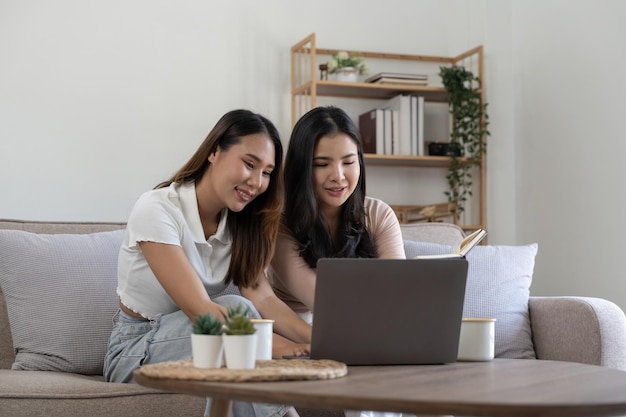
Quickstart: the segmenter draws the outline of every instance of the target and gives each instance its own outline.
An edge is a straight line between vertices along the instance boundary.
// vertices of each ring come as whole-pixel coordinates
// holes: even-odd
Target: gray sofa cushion
[[[168,393],[129,383],[107,383],[102,376],[88,376],[71,373],[39,371],[15,371],[0,369],[0,416],[41,417],[72,417],[76,416],[101,417],[123,416],[142,417],[203,416],[206,404],[206,397]]]
[[[0,369],[10,369],[14,361],[15,357],[13,350],[13,342],[8,319],[8,315],[6,309],[6,303],[0,284]]]
[[[495,357],[527,359],[535,358],[528,309],[529,292],[538,245],[534,243],[521,246],[477,246],[466,256],[469,265],[463,317],[485,317],[496,318],[495,329]],[[418,255],[430,255],[452,253],[453,246],[405,240],[405,251],[408,259]]]
[[[74,234],[37,234],[14,230],[0,230],[0,283],[5,298],[16,355],[12,369],[74,372],[89,375],[102,375],[103,360],[112,326],[111,318],[117,309],[116,283],[117,269],[117,258],[124,231],[120,230],[82,235]]]

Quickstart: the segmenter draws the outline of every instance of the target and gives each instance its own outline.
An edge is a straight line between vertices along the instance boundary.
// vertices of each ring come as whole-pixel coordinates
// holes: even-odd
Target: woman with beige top
[[[306,113],[296,124],[291,135],[285,161],[285,208],[274,257],[271,264],[270,277],[275,293],[309,323],[312,319],[316,278],[316,264],[318,259],[326,257],[351,258],[406,258],[399,223],[395,214],[388,204],[378,199],[366,196],[365,169],[361,142],[358,130],[348,115],[341,109],[331,106],[315,108]]]

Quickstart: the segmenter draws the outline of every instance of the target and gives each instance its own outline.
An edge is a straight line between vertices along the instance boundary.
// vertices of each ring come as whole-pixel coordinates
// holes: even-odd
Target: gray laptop
[[[311,359],[332,359],[351,365],[436,364],[455,362],[457,357],[468,265],[466,258],[436,259],[365,259],[326,258],[318,260],[311,348]]]

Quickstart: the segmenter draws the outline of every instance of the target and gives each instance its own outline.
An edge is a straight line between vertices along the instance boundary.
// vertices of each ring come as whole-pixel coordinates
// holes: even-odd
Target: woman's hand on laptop
[[[273,342],[274,342],[272,351],[272,355],[274,359],[281,359],[285,356],[296,357],[307,357],[310,353],[310,344],[306,344],[296,343],[289,341],[283,338],[278,338],[274,337]]]

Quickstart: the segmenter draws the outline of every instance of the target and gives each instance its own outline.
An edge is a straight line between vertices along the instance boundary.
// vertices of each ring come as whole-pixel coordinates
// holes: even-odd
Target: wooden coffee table
[[[485,416],[597,416],[626,415],[626,372],[598,366],[556,361],[496,359],[490,362],[460,362],[443,365],[405,366],[350,366],[347,376],[335,379],[307,381],[245,382],[210,382],[146,377],[137,370],[134,376],[138,384],[166,391],[212,397],[211,417],[227,417],[233,400],[285,404],[309,408],[335,410],[366,410],[446,415]]]

